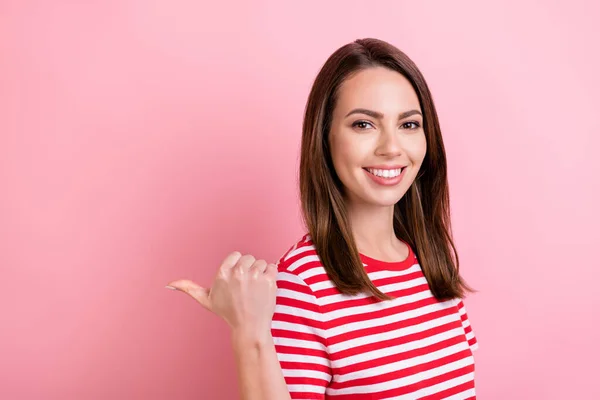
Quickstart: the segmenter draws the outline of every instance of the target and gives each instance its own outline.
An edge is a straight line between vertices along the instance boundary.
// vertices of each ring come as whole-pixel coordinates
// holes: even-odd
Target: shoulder
[[[285,280],[297,281],[314,289],[314,284],[328,279],[310,235],[306,233],[290,247],[285,252],[280,258],[277,263],[278,271],[278,281]]]
[[[277,265],[280,272],[293,272],[300,268],[303,265],[309,262],[314,258],[319,259],[316,253],[316,249],[309,234],[305,232],[305,234],[290,247],[289,247],[279,259]]]

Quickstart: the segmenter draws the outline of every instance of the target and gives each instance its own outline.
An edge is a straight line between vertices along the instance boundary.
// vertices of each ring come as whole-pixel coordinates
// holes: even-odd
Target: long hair
[[[396,236],[409,244],[417,257],[433,294],[439,301],[465,297],[465,291],[473,291],[459,275],[459,260],[452,236],[450,216],[446,157],[437,114],[431,94],[424,78],[415,64],[407,55],[387,42],[371,38],[357,40],[338,49],[328,58],[315,79],[307,101],[303,123],[299,177],[301,203],[304,222],[323,266],[331,280],[341,293],[348,294],[369,293],[379,300],[392,299],[374,285],[366,273],[353,237],[343,195],[343,187],[334,169],[328,142],[332,118],[340,86],[344,81],[361,70],[381,66],[398,72],[408,79],[417,94],[423,114],[423,124],[427,145],[427,151],[418,175],[406,193],[394,206],[394,231]]]

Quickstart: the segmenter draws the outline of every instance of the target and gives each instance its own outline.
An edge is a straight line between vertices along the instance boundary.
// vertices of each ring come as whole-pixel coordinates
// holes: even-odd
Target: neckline
[[[385,261],[373,258],[366,255],[362,253],[359,253],[361,260],[366,266],[367,270],[373,271],[374,270],[404,270],[409,268],[416,263],[416,257],[410,245],[403,240],[399,239],[401,241],[407,246],[408,250],[408,256],[404,260],[398,261]]]

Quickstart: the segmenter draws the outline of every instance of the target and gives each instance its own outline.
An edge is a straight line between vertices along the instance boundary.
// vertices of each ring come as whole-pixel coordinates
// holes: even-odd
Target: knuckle
[[[240,261],[243,260],[245,262],[253,262],[255,261],[255,257],[254,256],[250,254],[245,254],[247,255],[243,255],[240,259]]]
[[[251,255],[245,255],[240,258],[236,264],[235,268],[246,269],[250,268],[254,262],[255,258]]]
[[[240,268],[236,268],[233,270],[232,277],[232,278],[239,281],[243,279],[244,277],[244,273],[242,269]]]
[[[218,268],[217,275],[220,276],[224,277],[227,276],[230,269],[225,263]]]

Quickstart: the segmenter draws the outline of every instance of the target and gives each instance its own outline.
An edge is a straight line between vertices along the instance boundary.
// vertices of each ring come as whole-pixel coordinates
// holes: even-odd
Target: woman
[[[459,274],[458,259],[451,235],[446,158],[435,106],[425,80],[413,62],[396,47],[377,39],[361,39],[340,48],[328,59],[317,76],[308,99],[303,126],[300,173],[300,189],[303,214],[308,232],[284,254],[276,265],[234,251],[223,262],[210,291],[187,280],[173,281],[169,286],[187,292],[208,309],[223,317],[231,326],[242,399],[270,400],[293,399],[475,399],[473,350],[478,346],[461,299],[470,289]]]

